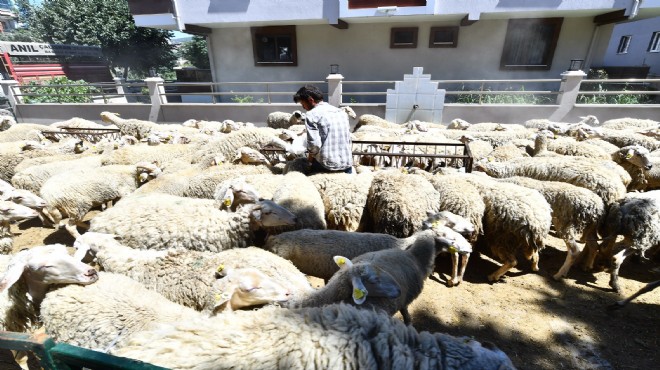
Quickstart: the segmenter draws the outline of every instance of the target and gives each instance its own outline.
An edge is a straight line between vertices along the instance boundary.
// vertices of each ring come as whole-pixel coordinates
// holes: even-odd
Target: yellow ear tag
[[[448,251],[451,253],[456,253],[458,252],[457,248],[453,245],[451,245],[450,247],[449,245]]]
[[[493,157],[489,157],[487,158],[488,162],[492,162],[493,161]]]
[[[347,261],[343,258],[338,258],[336,262],[339,266],[341,266],[345,264],[346,262]]]
[[[625,159],[631,159],[633,156],[633,154],[629,153],[627,155],[626,153]]]
[[[230,206],[231,204],[231,200],[229,198],[225,198],[223,202],[224,205],[226,206]]]
[[[435,228],[439,226],[440,222],[439,221],[435,221],[431,224],[432,228]]]
[[[353,293],[353,297],[356,299],[361,299],[365,296],[365,292],[361,289],[357,288],[354,288]]]
[[[219,273],[221,273],[224,269],[224,265],[222,264],[220,265],[219,266],[216,271]]]

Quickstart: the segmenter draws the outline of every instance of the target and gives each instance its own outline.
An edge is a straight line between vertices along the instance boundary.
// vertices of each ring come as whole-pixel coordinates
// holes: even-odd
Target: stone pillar
[[[344,79],[343,75],[339,74],[329,74],[326,78],[328,85],[328,103],[334,106],[339,107],[342,103],[342,80]]]
[[[162,84],[165,81],[159,77],[149,77],[144,80],[147,85],[149,92],[151,103],[151,108],[149,116],[149,121],[157,122],[158,118],[160,114],[160,108],[162,104],[166,104],[167,102],[166,96],[161,94],[165,94],[164,87]]]
[[[586,75],[581,69],[577,71],[566,71],[561,74],[562,78],[559,91],[557,98],[557,104],[559,105],[559,109],[553,113],[549,119],[552,120],[560,120],[571,111],[576,103],[580,87],[581,82]]]
[[[14,112],[16,112],[16,104],[20,104],[23,103],[22,96],[18,96],[14,95],[14,90],[10,87],[19,85],[17,81],[13,80],[0,80],[0,85],[2,89],[3,94],[7,97],[10,105]]]
[[[123,78],[119,77],[115,77],[113,80],[116,85],[116,88],[118,95],[123,95],[125,94],[124,87],[122,84],[125,82]]]

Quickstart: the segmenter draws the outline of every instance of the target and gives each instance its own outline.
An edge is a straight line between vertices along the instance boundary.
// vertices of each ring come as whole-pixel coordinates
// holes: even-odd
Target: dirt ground
[[[568,278],[561,282],[554,281],[551,276],[559,269],[565,257],[565,248],[562,240],[551,238],[541,255],[539,273],[531,272],[528,261],[521,260],[518,267],[507,274],[504,281],[492,285],[487,282],[486,276],[497,268],[498,264],[484,254],[474,253],[470,259],[463,284],[449,289],[446,284],[451,262],[448,256],[438,258],[437,270],[427,282],[422,293],[410,307],[414,327],[418,329],[472,337],[480,341],[491,341],[507,353],[519,369],[660,369],[660,289],[644,295],[623,309],[613,312],[605,308],[621,297],[609,290],[608,282],[609,276],[607,272],[586,273],[577,268],[571,270]],[[11,226],[15,235],[14,250],[41,244],[62,243],[72,246],[73,240],[66,231],[42,228],[37,219]],[[647,283],[660,278],[660,274],[652,272],[655,264],[630,257],[623,265],[620,273],[623,296],[631,294]]]

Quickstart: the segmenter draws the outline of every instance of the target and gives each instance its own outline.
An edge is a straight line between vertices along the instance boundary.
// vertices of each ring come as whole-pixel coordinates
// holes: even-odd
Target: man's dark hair
[[[313,85],[305,85],[299,89],[293,98],[294,102],[306,101],[310,96],[315,102],[319,102],[323,100],[323,94],[319,88]]]

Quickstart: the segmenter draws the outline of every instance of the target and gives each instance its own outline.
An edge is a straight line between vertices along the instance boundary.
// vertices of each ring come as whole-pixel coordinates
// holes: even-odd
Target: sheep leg
[[[463,280],[463,278],[470,255],[471,254],[468,253],[461,255],[460,269],[458,272],[457,276],[452,279],[453,283],[453,286],[456,286],[460,284]]]
[[[466,268],[470,255],[470,253],[466,253],[466,254],[461,255],[461,266],[459,271],[458,280],[456,284],[457,285],[464,280],[463,279],[463,278]]]
[[[658,281],[651,282],[646,285],[636,292],[627,298],[623,300],[618,301],[609,307],[611,309],[617,309],[623,307],[636,298],[641,295],[649,292],[660,286],[660,280],[656,280]]]
[[[459,284],[458,277],[457,278],[458,272],[458,254],[457,252],[453,252],[449,254],[451,254],[452,268],[452,273],[450,278],[448,282],[447,283],[448,287],[452,287]]]
[[[411,323],[411,317],[408,311],[407,307],[401,309],[400,312],[403,318],[403,320],[406,325],[410,325]]]
[[[499,280],[504,274],[517,265],[517,261],[514,257],[504,262],[504,264],[498,269],[487,277],[490,282],[495,282]]]
[[[566,277],[568,272],[575,261],[578,257],[581,251],[575,240],[573,238],[567,239],[565,241],[567,247],[567,251],[566,258],[563,265],[559,270],[553,277],[556,280],[560,280],[564,277]]]
[[[531,263],[531,267],[532,271],[537,272],[539,271],[539,254],[538,250],[534,250],[536,251],[533,251],[530,257]]]
[[[69,233],[71,235],[76,239],[82,235],[77,231],[77,223],[74,219],[69,218],[68,222],[66,223],[65,228]]]
[[[593,270],[594,262],[599,250],[599,246],[596,240],[597,235],[589,235],[585,244],[585,249],[581,252],[587,254],[584,261],[582,267],[584,271],[589,271]]]
[[[624,248],[624,249],[618,252],[613,256],[612,261],[612,266],[610,280],[609,284],[613,289],[617,293],[621,291],[620,286],[618,282],[618,276],[620,267],[626,257],[636,252],[628,248]]]

